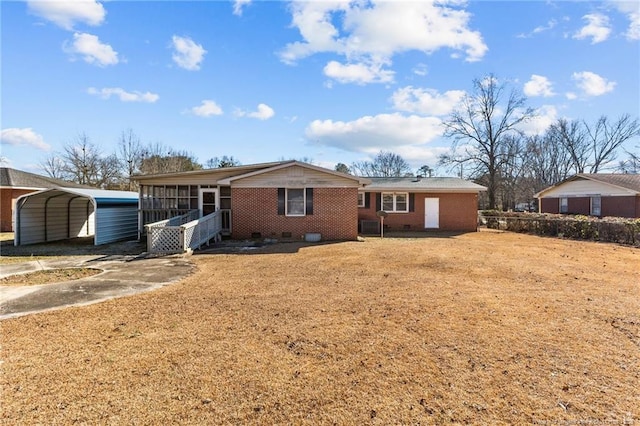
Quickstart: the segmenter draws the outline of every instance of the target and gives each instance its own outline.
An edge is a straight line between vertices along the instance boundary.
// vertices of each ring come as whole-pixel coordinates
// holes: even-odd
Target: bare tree
[[[519,135],[512,135],[505,137],[505,142],[500,148],[502,152],[500,157],[504,158],[500,172],[501,186],[501,200],[504,208],[515,208],[517,203],[523,201],[528,201],[534,193],[528,194],[523,191],[522,185],[527,169],[528,156],[526,154],[526,146],[524,138]]]
[[[550,126],[546,133],[549,143],[558,144],[563,148],[570,158],[575,173],[584,173],[589,164],[589,159],[591,151],[588,143],[586,139],[586,132],[583,126],[583,122],[576,120],[570,122],[565,119],[558,119],[555,123]]]
[[[473,93],[464,97],[461,109],[454,111],[445,123],[445,136],[454,139],[450,153],[441,156],[440,163],[454,167],[463,164],[471,165],[471,177],[485,176],[486,180],[489,208],[496,208],[496,195],[499,189],[501,169],[507,160],[506,156],[509,151],[503,148],[509,136],[518,136],[522,133],[517,127],[534,116],[534,109],[525,106],[526,98],[515,90],[511,90],[503,104],[506,85],[500,84],[494,75],[490,74],[484,78],[473,80]]]
[[[527,158],[527,175],[529,178],[532,186],[531,191],[532,194],[566,179],[573,171],[573,161],[571,155],[565,148],[563,144],[556,139],[557,134],[550,127],[545,134],[532,136],[527,139],[525,151]]]
[[[408,163],[399,155],[391,152],[381,151],[374,157],[373,161],[368,161],[354,162],[350,168],[355,175],[373,177],[392,177],[411,176],[412,172]]]
[[[207,160],[206,165],[207,168],[220,168],[233,167],[241,165],[241,162],[232,156],[223,155],[222,157],[214,157]]]
[[[629,114],[624,114],[615,121],[611,121],[605,116],[601,116],[592,127],[585,122],[586,135],[591,151],[593,157],[590,169],[590,173],[596,173],[604,167],[615,160],[617,155],[617,150],[628,140],[636,136],[640,135],[640,122],[636,119],[632,119]]]
[[[628,158],[619,162],[618,170],[623,173],[634,174],[640,174],[640,151],[635,153],[625,150],[625,151],[628,156]],[[636,148],[640,149],[640,144]]]
[[[77,135],[75,140],[66,145],[62,154],[62,159],[65,165],[65,172],[70,175],[73,181],[80,184],[95,186],[101,185],[101,154],[97,146],[91,143],[89,138],[84,132]]]
[[[65,164],[64,162],[57,153],[52,153],[43,160],[40,164],[40,168],[50,177],[57,179],[65,180],[69,180],[69,176],[66,170]]]
[[[202,165],[198,163],[196,157],[187,151],[178,151],[167,147],[160,143],[149,144],[143,151],[140,171],[143,174],[155,174],[177,172],[197,170],[202,169]]]
[[[122,173],[122,184],[130,190],[136,189],[136,185],[132,180],[132,176],[141,170],[143,148],[139,136],[130,128],[122,131],[118,143],[118,153],[117,157]]]

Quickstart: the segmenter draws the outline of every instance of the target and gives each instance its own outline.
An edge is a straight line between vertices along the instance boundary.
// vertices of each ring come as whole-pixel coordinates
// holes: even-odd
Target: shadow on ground
[[[77,238],[46,243],[20,246],[14,246],[13,240],[5,240],[0,243],[0,255],[4,257],[61,256],[93,256],[138,255],[146,251],[146,241],[125,241],[95,246],[93,236],[89,237]]]
[[[218,243],[208,246],[204,246],[192,253],[196,256],[200,255],[223,254],[241,254],[245,255],[258,254],[269,254],[298,253],[302,248],[324,245],[329,245],[354,241],[346,241],[342,240],[336,241],[307,242],[301,241],[291,241],[271,239],[264,240],[224,240]],[[389,232],[384,234],[384,238],[389,239],[415,239],[419,238],[430,239],[435,239],[452,238],[464,234],[464,232],[442,232],[438,231],[416,232]],[[378,235],[365,235],[359,237],[358,241],[365,242],[368,240],[379,240],[382,238]]]

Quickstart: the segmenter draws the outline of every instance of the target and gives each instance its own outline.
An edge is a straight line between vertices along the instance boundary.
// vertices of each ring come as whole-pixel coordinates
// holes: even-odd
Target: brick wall
[[[35,191],[36,190],[22,190],[16,189],[4,188],[0,190],[0,212],[1,216],[0,225],[0,232],[12,232],[13,230],[12,215],[15,199],[21,196]]]
[[[601,212],[603,217],[608,216],[632,218],[635,217],[640,217],[640,196],[635,197],[631,196],[627,197],[601,197]],[[573,214],[590,215],[590,208],[591,202],[590,197],[568,197],[568,214]],[[559,198],[541,198],[541,213],[559,213]]]
[[[300,217],[290,217],[283,215],[278,215],[278,199],[277,188],[231,188],[232,219],[232,238],[237,239],[251,238],[253,233],[260,233],[262,238],[270,238],[299,240],[303,239],[305,233],[322,233],[322,240],[353,240],[357,238],[357,188],[314,188],[313,197],[313,214]],[[291,233],[291,237],[283,237],[282,233]]]
[[[477,216],[478,202],[476,193],[415,193],[414,211],[406,213],[389,213],[384,222],[386,229],[394,231],[409,230],[425,230],[425,198],[439,198],[439,230],[450,231],[477,231]],[[362,207],[358,209],[358,220],[378,220],[376,213],[376,193],[366,193],[370,196],[369,208]]]

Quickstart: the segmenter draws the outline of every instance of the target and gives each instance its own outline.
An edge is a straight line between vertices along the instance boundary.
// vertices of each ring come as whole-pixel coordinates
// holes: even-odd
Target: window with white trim
[[[561,197],[559,200],[559,213],[567,213],[568,211],[568,198],[564,197]]]
[[[599,196],[593,196],[591,197],[590,208],[590,214],[593,216],[601,216],[601,197]]]
[[[382,210],[389,212],[408,212],[409,210],[408,193],[382,193]]]
[[[301,188],[286,188],[286,216],[305,216],[305,190]]]
[[[358,192],[357,197],[357,206],[360,207],[365,207],[365,196],[364,192]]]

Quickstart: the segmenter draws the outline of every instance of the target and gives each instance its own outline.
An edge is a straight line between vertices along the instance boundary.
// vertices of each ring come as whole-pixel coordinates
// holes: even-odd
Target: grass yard
[[[488,231],[457,236],[403,239],[390,238],[322,245],[284,244],[233,254],[205,254],[192,256],[199,271],[184,281],[153,292],[93,305],[2,321],[1,408],[2,424],[437,424],[637,424],[640,420],[640,249],[619,246]]]

